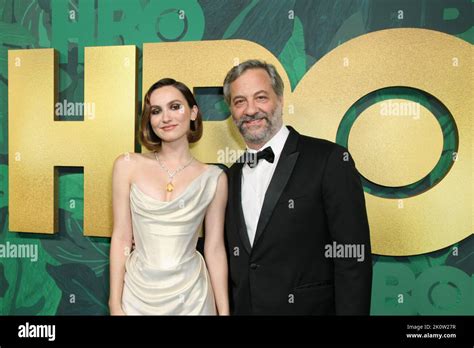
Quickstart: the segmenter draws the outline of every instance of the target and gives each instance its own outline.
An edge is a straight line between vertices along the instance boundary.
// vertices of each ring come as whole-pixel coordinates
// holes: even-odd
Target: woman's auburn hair
[[[152,129],[150,121],[151,114],[150,97],[153,92],[161,87],[170,86],[174,87],[181,92],[187,102],[189,107],[192,108],[195,104],[197,107],[197,103],[193,94],[187,86],[183,83],[170,78],[163,78],[152,85],[148,90],[144,97],[144,103],[141,118],[141,127],[139,133],[139,139],[141,144],[151,151],[159,150],[161,144],[161,140]],[[187,137],[190,144],[196,142],[202,137],[203,129],[203,124],[200,110],[198,108],[198,113],[196,118],[194,121],[194,129],[190,129]]]

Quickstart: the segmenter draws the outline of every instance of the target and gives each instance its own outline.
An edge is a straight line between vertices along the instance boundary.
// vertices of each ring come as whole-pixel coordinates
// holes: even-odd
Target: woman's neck
[[[188,138],[184,137],[172,142],[162,142],[161,147],[159,154],[160,158],[165,162],[171,167],[177,167],[182,165],[188,162],[193,157],[189,149],[189,144],[187,139]]]

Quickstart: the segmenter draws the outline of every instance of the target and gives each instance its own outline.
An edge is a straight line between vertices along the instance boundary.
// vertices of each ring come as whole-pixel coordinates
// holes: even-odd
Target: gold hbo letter
[[[286,119],[303,133],[334,141],[345,127],[340,127],[345,118],[359,114],[348,133],[348,146],[359,171],[366,181],[385,188],[387,192],[400,190],[426,178],[437,164],[445,158],[451,166],[447,173],[421,191],[408,195],[402,199],[378,196],[365,186],[365,196],[371,234],[372,252],[376,254],[399,256],[422,254],[441,249],[460,241],[472,234],[474,211],[473,195],[474,183],[472,176],[473,164],[472,113],[474,106],[472,76],[472,45],[454,36],[430,30],[409,28],[383,30],[360,36],[337,47],[312,66],[297,86],[288,103],[295,104],[295,113]],[[427,95],[417,103],[397,97],[380,101],[365,109],[357,103],[373,93],[380,93],[375,100],[382,98],[384,89],[411,88]],[[453,123],[441,126],[434,113],[423,105],[432,104],[436,100],[443,104],[445,112],[451,114]],[[452,130],[459,139],[458,149],[444,150],[446,134]],[[417,106],[409,112],[394,108],[387,113],[384,106]]]
[[[77,122],[62,122],[57,112],[63,106],[63,112],[78,110],[67,101],[58,101],[58,67],[57,52],[53,49],[9,50],[8,58],[9,92],[9,230],[19,232],[54,233],[58,231],[58,222],[56,200],[58,167],[84,167],[84,234],[91,236],[110,236],[112,222],[111,203],[111,169],[115,158],[121,153],[134,151],[136,100],[136,46],[117,46],[112,47],[93,47],[85,49],[84,100],[82,107],[85,120]]]

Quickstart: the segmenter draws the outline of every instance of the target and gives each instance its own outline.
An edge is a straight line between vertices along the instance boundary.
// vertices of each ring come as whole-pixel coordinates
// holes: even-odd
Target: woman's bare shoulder
[[[206,170],[207,170],[213,174],[211,175],[218,178],[219,186],[227,186],[227,176],[225,170],[218,165],[214,164],[204,164],[205,167],[206,165]]]
[[[154,153],[150,152],[146,153],[125,152],[117,156],[116,161],[115,159],[116,162],[133,161],[137,162],[149,159],[154,159]]]
[[[142,165],[153,156],[153,153],[142,153],[126,152],[117,156],[114,163],[114,171],[130,171],[139,166]]]

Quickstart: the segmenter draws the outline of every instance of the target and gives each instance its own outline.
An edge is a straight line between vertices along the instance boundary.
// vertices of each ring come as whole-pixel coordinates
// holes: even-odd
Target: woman
[[[198,141],[202,134],[202,120],[193,94],[183,83],[167,78],[153,84],[145,95],[140,135],[140,142],[152,152],[140,154],[127,154],[119,156],[114,163],[113,176],[113,207],[114,223],[110,253],[110,291],[109,306],[111,315],[134,314],[152,315],[156,314],[173,315],[186,314],[229,315],[227,262],[223,238],[224,218],[227,195],[227,179],[225,174],[218,166],[202,164],[190,154],[189,143]],[[199,229],[205,217],[205,234],[204,259],[196,250]],[[130,254],[133,236],[135,247]]]

